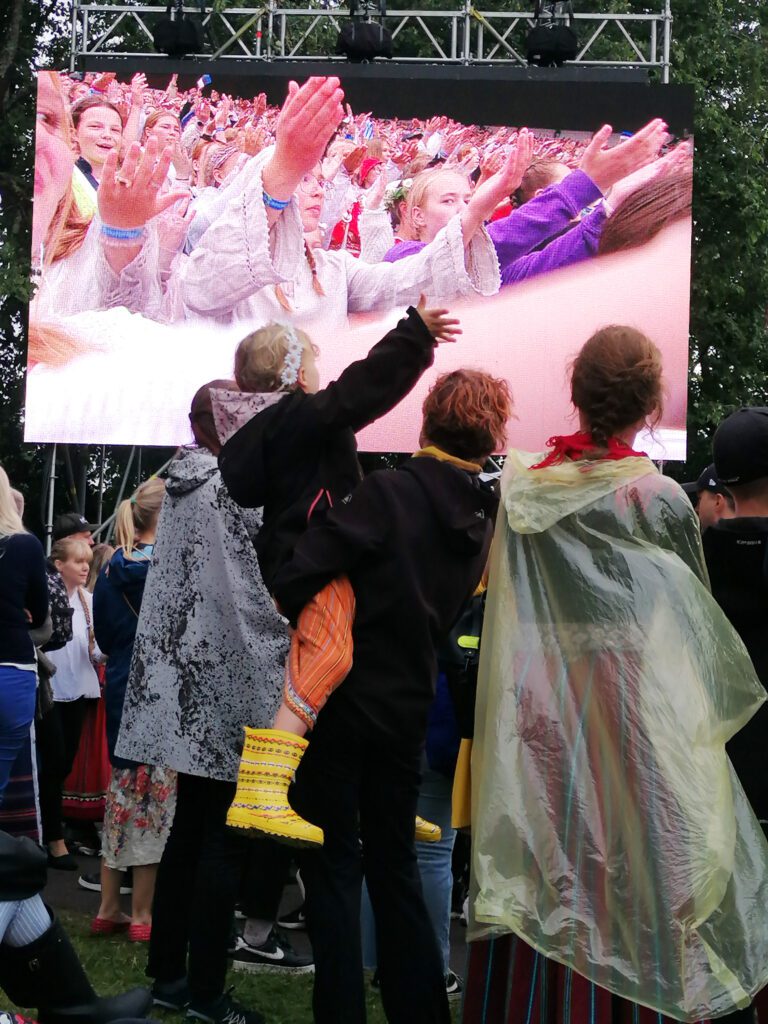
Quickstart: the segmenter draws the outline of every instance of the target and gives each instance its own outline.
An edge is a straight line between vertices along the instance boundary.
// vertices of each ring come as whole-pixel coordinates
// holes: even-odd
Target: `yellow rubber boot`
[[[244,745],[239,770],[236,794],[227,816],[228,826],[257,834],[265,834],[291,845],[303,846],[322,845],[324,836],[321,829],[298,816],[288,802],[287,793],[307,744],[306,739],[295,734],[277,730],[259,730],[246,727]]]
[[[419,842],[439,842],[442,837],[441,828],[437,825],[427,821],[419,816],[415,817],[415,839]]]

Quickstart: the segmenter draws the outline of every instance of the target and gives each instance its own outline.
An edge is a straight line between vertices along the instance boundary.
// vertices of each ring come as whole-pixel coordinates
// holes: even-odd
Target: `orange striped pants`
[[[314,725],[318,714],[336,687],[342,683],[352,666],[353,647],[352,633],[355,611],[355,596],[348,578],[342,577],[331,582],[310,601],[300,613],[292,639],[286,669],[285,703],[311,729]]]

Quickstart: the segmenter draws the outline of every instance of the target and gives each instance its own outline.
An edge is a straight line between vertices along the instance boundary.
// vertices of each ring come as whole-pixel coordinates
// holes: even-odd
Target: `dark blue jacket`
[[[99,576],[93,594],[93,622],[96,640],[100,649],[107,657],[105,697],[106,707],[106,725],[109,757],[113,766],[120,768],[135,767],[135,763],[115,756],[115,749],[121,721],[124,701],[140,609],[147,575],[151,561],[152,546],[144,546],[135,551],[132,559],[126,558],[122,548],[116,551],[109,564]]]
[[[37,538],[28,533],[19,533],[0,538],[0,663],[32,664],[35,660],[34,646],[28,630],[43,625],[48,611],[48,593],[43,549]],[[27,618],[26,611],[31,614],[31,621]]]

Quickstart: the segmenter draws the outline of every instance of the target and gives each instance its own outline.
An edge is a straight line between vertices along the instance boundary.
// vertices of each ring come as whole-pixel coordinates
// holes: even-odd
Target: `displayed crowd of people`
[[[548,131],[466,125],[441,117],[403,121],[358,114],[345,107],[338,85],[315,79],[292,89],[282,107],[268,105],[263,94],[250,99],[178,90],[173,80],[165,91],[147,88],[142,74],[123,84],[113,75],[86,74],[83,82],[55,72],[39,73],[32,261],[39,286],[32,306],[27,399],[29,436],[42,440],[53,427],[70,432],[84,411],[66,421],[59,396],[71,386],[146,350],[154,353],[155,372],[147,383],[143,403],[161,420],[169,380],[193,364],[198,380],[228,375],[235,346],[245,332],[275,321],[306,328],[322,349],[339,347],[339,332],[363,316],[384,318],[426,293],[432,304],[481,301],[533,280],[602,257],[639,250],[677,223],[691,223],[692,141],[673,139],[660,117],[633,134],[620,135],[608,126],[570,138]],[[88,421],[123,425],[131,417],[113,392]]]
[[[321,1024],[365,1024],[367,984],[376,985],[389,1022],[449,1024],[455,994],[464,1024],[753,1023],[768,976],[768,778],[761,746],[767,715],[762,631],[768,514],[768,408],[735,410],[713,434],[713,464],[686,490],[661,473],[635,440],[663,418],[665,369],[659,346],[633,325],[610,325],[575,341],[569,393],[579,430],[520,451],[510,383],[473,365],[468,338],[446,304],[470,292],[484,295],[612,247],[629,247],[690,212],[691,146],[672,142],[660,120],[615,145],[608,127],[580,141],[432,121],[388,124],[348,110],[336,78],[291,85],[283,108],[175,88],[152,93],[138,74],[127,87],[108,74],[76,79],[40,73],[38,156],[34,232],[40,282],[30,332],[30,363],[59,366],[77,359],[88,327],[96,339],[119,317],[217,319],[239,335],[229,372],[186,395],[194,443],[180,448],[163,479],[148,478],[116,510],[113,547],[93,543],[97,527],[75,511],[56,520],[50,557],[23,524],[23,499],[0,468],[0,902],[0,988],[44,1024],[146,1017],[153,1005],[213,1024],[261,1024],[271,1007],[244,1005],[227,987],[227,970],[314,973],[313,1016]],[[107,999],[95,995],[61,925],[40,897],[47,872],[78,868],[73,843],[101,853],[100,875],[78,880],[101,894],[90,928],[101,942],[121,933],[146,948],[150,987]],[[362,474],[354,435],[401,403],[449,345],[458,367],[436,377],[423,402],[418,449],[397,467]],[[315,331],[343,330],[348,312],[408,309],[369,351],[322,388]],[[451,971],[449,937],[459,847],[469,851],[465,977]],[[286,916],[280,899],[296,864],[305,902]],[[312,954],[294,950],[283,928],[306,928]]]

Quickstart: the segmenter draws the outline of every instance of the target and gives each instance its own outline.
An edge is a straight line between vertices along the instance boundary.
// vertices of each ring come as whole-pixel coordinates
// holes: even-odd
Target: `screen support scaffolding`
[[[206,38],[216,42],[209,52],[193,56],[201,60],[306,61],[329,60],[344,66],[347,60],[329,55],[329,42],[350,15],[334,0],[319,0],[318,5],[299,8],[283,7],[270,0],[259,6],[229,7],[205,13]],[[395,38],[407,29],[413,31],[430,52],[424,57],[398,57],[395,63],[526,66],[525,37],[535,23],[532,10],[485,11],[467,0],[459,7],[441,10],[399,9],[387,13],[387,24]],[[662,83],[669,83],[672,19],[671,0],[659,0],[657,13],[629,14],[581,11],[575,15],[581,48],[571,66],[599,68],[637,68],[657,72]],[[75,71],[88,57],[141,57],[150,60],[161,57],[152,46],[152,28],[166,13],[166,5],[102,4],[71,0],[70,70]],[[66,458],[65,446],[53,444],[50,451],[44,500],[46,543],[50,550],[58,460]],[[98,540],[110,540],[114,526],[114,513],[103,519],[102,504],[107,446],[99,446]],[[132,448],[120,480],[119,495],[124,496],[132,477],[136,480],[137,448]],[[183,8],[189,15],[200,15],[199,5],[190,3]],[[85,493],[78,494],[75,504],[84,512]],[[167,462],[155,474],[164,472]]]
[[[347,8],[338,6],[338,0],[318,0],[317,5],[300,8],[280,6],[272,0],[259,6],[229,7],[205,13],[204,22],[209,40],[215,40],[214,48],[197,58],[275,61],[332,60],[344,65],[347,59],[329,56],[329,42],[348,18]],[[397,57],[397,62],[429,63],[526,65],[525,38],[535,22],[532,10],[485,11],[467,0],[461,6],[440,10],[409,9],[388,11],[386,21],[395,41],[404,30],[414,31],[430,51],[425,57]],[[570,66],[657,70],[663,83],[670,82],[671,0],[657,0],[658,12],[638,14],[581,11],[575,15],[581,49]],[[72,0],[70,70],[76,70],[87,57],[124,56],[158,57],[152,46],[152,28],[166,12],[165,5],[98,4]],[[183,9],[191,15],[200,15],[199,7],[191,2]]]

